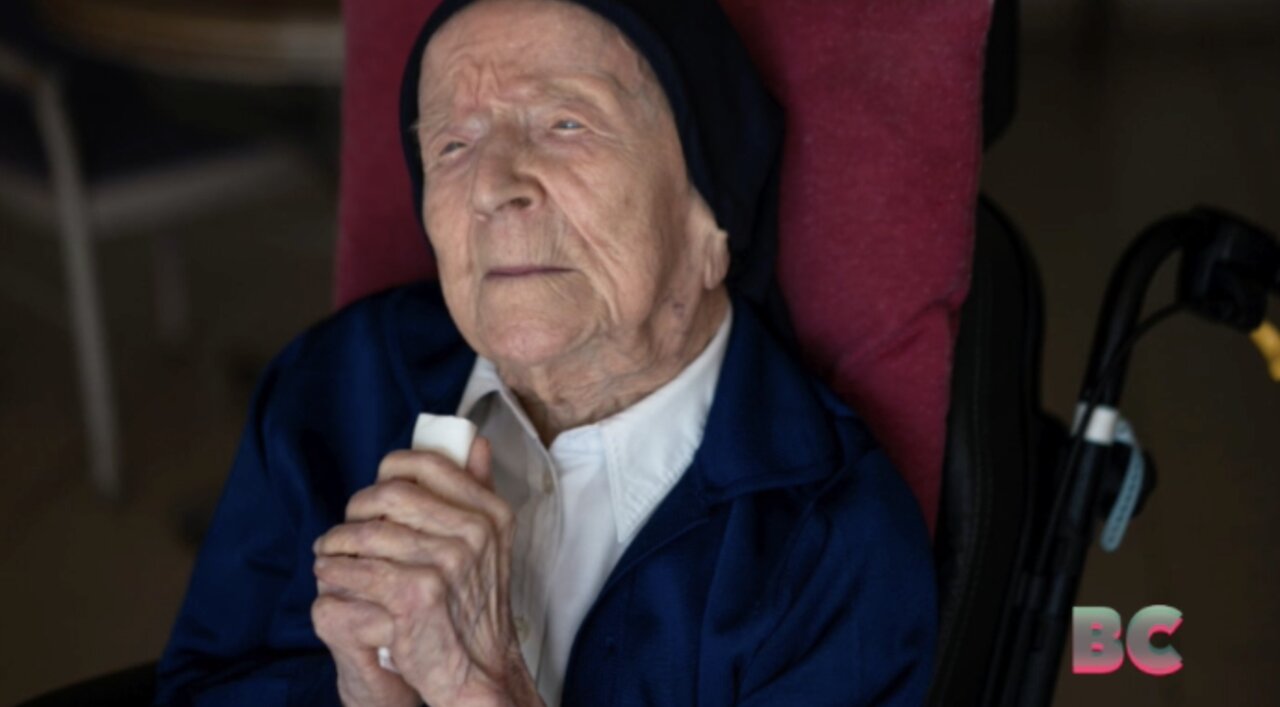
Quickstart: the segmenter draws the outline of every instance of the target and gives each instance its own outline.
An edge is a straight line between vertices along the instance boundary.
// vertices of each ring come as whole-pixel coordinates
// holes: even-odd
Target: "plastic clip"
[[[1109,446],[1115,441],[1117,422],[1121,419],[1117,408],[1105,405],[1098,405],[1094,407],[1086,426],[1083,419],[1087,406],[1083,401],[1077,404],[1072,429],[1072,435],[1079,434],[1083,424],[1084,428],[1083,437],[1088,442],[1102,446]]]

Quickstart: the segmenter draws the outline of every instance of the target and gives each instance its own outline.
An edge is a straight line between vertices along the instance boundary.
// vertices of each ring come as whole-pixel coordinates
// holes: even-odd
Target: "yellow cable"
[[[1270,376],[1275,382],[1280,382],[1280,333],[1274,325],[1264,320],[1249,336],[1267,363]]]

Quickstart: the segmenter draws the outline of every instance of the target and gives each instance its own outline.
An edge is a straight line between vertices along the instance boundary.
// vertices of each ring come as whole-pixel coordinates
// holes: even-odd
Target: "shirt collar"
[[[733,319],[732,305],[714,336],[702,352],[673,379],[628,408],[598,422],[562,432],[548,450],[552,458],[587,453],[602,454],[609,479],[610,495],[618,542],[626,545],[689,466],[701,444],[727,348]],[[532,439],[539,444],[536,432],[512,391],[502,382],[492,361],[478,356],[458,407],[458,415],[470,416],[480,401],[496,393]]]

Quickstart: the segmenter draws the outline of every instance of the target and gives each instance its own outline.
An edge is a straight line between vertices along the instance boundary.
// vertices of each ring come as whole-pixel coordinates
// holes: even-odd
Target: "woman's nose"
[[[473,208],[478,216],[485,219],[510,210],[519,212],[532,209],[540,205],[544,197],[542,186],[534,174],[528,168],[528,146],[518,135],[504,134],[491,134],[481,145],[477,145],[476,168],[472,192]]]

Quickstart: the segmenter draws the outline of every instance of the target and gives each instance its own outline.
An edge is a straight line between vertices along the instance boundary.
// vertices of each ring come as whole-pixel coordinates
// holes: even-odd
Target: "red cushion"
[[[723,3],[773,91],[787,109],[788,129],[781,186],[779,277],[810,365],[867,419],[915,493],[931,528],[936,516],[949,389],[950,363],[959,309],[967,290],[980,150],[980,79],[990,0],[727,0]],[[434,268],[415,221],[397,133],[399,76],[416,31],[437,3],[429,0],[346,0],[347,62],[344,98],[342,172],[335,303],[340,306],[361,296],[428,275]]]
[[[424,277],[434,271],[434,261],[425,245],[415,217],[399,134],[399,93],[402,72],[414,39],[438,0],[343,0],[346,53],[343,98],[341,168],[339,199],[339,231],[335,267],[335,306],[341,306],[369,294]]]

